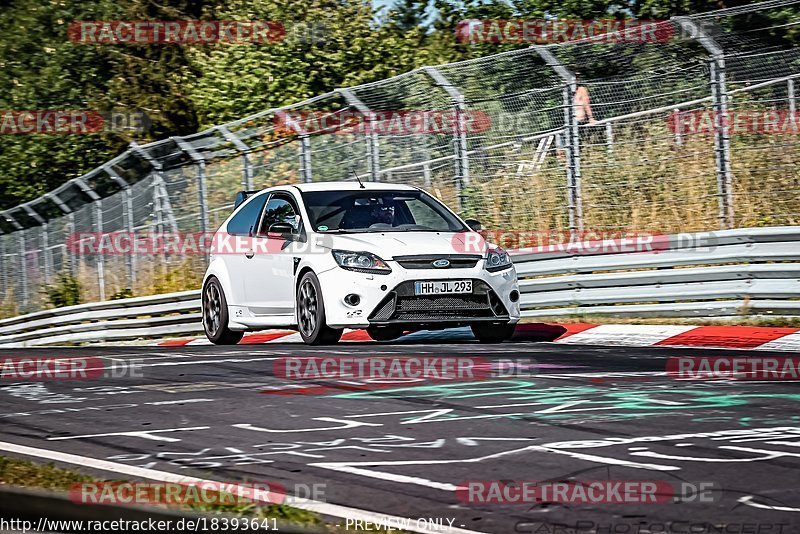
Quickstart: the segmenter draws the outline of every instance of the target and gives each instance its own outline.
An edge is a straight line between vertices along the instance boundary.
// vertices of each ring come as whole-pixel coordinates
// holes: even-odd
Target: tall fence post
[[[787,81],[787,96],[791,119],[794,120],[794,115],[796,112],[796,102],[795,83],[793,78],[789,78]]]
[[[124,199],[125,203],[124,212],[124,223],[130,239],[135,240],[134,231],[135,231],[134,224],[133,199],[132,189],[128,186],[124,191]],[[129,288],[133,293],[136,283],[136,276],[135,253],[132,249],[127,258]]]
[[[134,224],[131,187],[125,179],[120,175],[109,165],[105,165],[103,168],[108,175],[123,189],[123,196],[124,200],[123,209],[123,225],[131,240],[135,240],[134,231]],[[135,265],[135,254],[132,249],[127,255],[126,262],[128,270],[128,289],[133,290],[136,276]]]
[[[105,283],[104,260],[104,255],[99,249],[96,255],[96,265],[99,290],[99,297],[101,301],[105,301]],[[95,206],[95,219],[94,230],[97,236],[103,234],[103,221],[102,200],[96,200],[94,204]]]
[[[75,247],[68,245],[66,250],[69,272],[72,277],[77,277],[78,273],[78,267],[75,254]],[[68,235],[73,235],[73,243],[75,243],[79,246],[76,248],[80,249],[80,242],[75,240],[77,239],[76,232],[75,216],[74,212],[70,212],[67,216],[68,220]]]
[[[376,115],[349,89],[336,89],[342,95],[350,106],[354,107],[365,119],[369,129],[366,135],[366,140],[368,169],[371,181],[380,181],[380,171],[379,138],[372,124]]]
[[[299,155],[300,159],[302,181],[305,183],[309,183],[313,181],[312,174],[312,170],[311,149],[309,135],[305,132],[300,135]]]
[[[305,183],[309,183],[313,181],[312,172],[311,148],[308,134],[290,114],[286,113],[279,109],[277,113],[281,115],[287,126],[288,126],[298,134],[299,142],[299,149],[298,153],[300,169],[301,181]]]
[[[204,234],[209,230],[209,220],[206,189],[206,161],[202,154],[196,151],[194,147],[180,137],[172,137],[173,141],[175,141],[179,148],[187,154],[196,166],[198,183],[198,200],[200,212],[200,231]]]
[[[163,214],[161,198],[161,193],[162,189],[155,175],[152,182],[152,192],[153,210],[155,225],[155,231],[158,235],[163,232]]]
[[[242,156],[243,168],[242,184],[244,189],[249,191],[254,189],[253,168],[252,163],[249,157],[250,147],[245,143],[225,126],[221,125],[216,128],[222,133],[226,140],[230,141],[241,155]]]
[[[606,147],[607,155],[609,162],[613,159],[613,145],[614,141],[613,130],[613,126],[611,122],[607,122],[605,126]]]
[[[19,240],[18,240],[20,264],[20,281],[22,293],[21,298],[23,307],[27,306],[29,298],[28,293],[27,266],[26,257],[26,246],[24,234],[24,231],[19,231]]]
[[[152,176],[154,215],[156,219],[156,232],[163,232],[164,216],[166,215],[170,228],[174,232],[178,231],[177,222],[174,215],[166,188],[164,179],[162,173],[162,164],[136,143],[132,142],[130,146],[131,151],[150,164],[153,170]]]
[[[584,228],[582,199],[581,178],[580,136],[578,121],[575,112],[574,98],[577,88],[577,82],[574,74],[570,71],[544,46],[533,45],[532,47],[546,63],[564,82],[563,94],[564,120],[565,151],[567,178],[567,194],[569,226],[571,238],[582,232]]]
[[[24,211],[40,225],[42,229],[42,238],[40,244],[42,248],[43,265],[42,265],[44,273],[45,284],[49,284],[48,253],[47,228],[47,221],[27,204],[23,204]],[[38,260],[37,262],[37,268],[38,266]]]
[[[688,17],[673,17],[673,19],[684,31],[688,35],[699,42],[710,55],[710,80],[714,117],[714,143],[719,211],[719,228],[724,229],[734,227],[734,209],[733,182],[731,168],[730,139],[728,123],[728,95],[726,87],[725,60],[724,49],[707,33],[703,27]]]
[[[465,199],[462,190],[470,184],[470,173],[468,153],[468,143],[464,117],[466,110],[465,98],[458,88],[454,85],[434,67],[423,67],[423,71],[427,73],[436,83],[440,87],[451,97],[456,116],[455,122],[457,130],[454,136],[455,145],[454,150],[456,161],[456,187],[459,203],[459,209],[463,209],[465,205]]]
[[[49,245],[48,224],[44,223],[42,226],[42,245],[44,278],[46,286],[50,284],[51,276],[51,257]]]

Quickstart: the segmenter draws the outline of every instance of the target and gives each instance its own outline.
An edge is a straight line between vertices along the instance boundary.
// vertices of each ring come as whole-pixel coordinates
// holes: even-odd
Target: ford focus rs
[[[519,291],[516,274],[509,255],[501,248],[485,242],[478,232],[479,222],[463,220],[439,201],[419,188],[393,184],[342,182],[279,186],[258,192],[239,192],[233,213],[216,233],[202,290],[202,317],[207,338],[215,344],[236,344],[246,331],[277,327],[296,328],[307,344],[337,343],[345,328],[365,328],[373,340],[392,340],[410,331],[468,326],[481,342],[500,342],[511,337],[519,317]]]

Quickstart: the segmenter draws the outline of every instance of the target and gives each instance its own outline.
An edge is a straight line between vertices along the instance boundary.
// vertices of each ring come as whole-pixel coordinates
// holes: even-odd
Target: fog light
[[[359,295],[355,294],[348,294],[344,299],[345,303],[351,306],[356,306],[360,303],[360,299]]]
[[[511,302],[517,302],[519,299],[519,292],[516,290],[512,290],[509,295],[509,300],[510,298]]]

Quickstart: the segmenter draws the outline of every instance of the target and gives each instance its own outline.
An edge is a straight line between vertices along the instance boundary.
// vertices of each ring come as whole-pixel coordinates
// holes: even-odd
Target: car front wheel
[[[207,338],[213,343],[219,345],[233,345],[238,343],[242,338],[245,332],[237,331],[233,331],[228,328],[228,311],[226,299],[221,284],[217,278],[212,277],[206,284],[203,290],[201,301],[202,303],[202,320],[205,333]]]
[[[500,343],[511,338],[513,336],[516,326],[515,324],[506,324],[478,323],[471,325],[471,329],[475,337],[482,343]]]
[[[343,329],[334,329],[327,326],[323,299],[318,277],[312,272],[308,272],[302,278],[298,286],[297,295],[297,311],[298,329],[304,342],[310,345],[333,344],[338,342],[343,332]]]

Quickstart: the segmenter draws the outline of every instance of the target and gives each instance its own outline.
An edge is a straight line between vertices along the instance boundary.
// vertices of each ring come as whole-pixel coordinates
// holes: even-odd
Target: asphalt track
[[[525,342],[486,345],[465,341],[455,343],[360,343],[317,348],[286,344],[235,346],[44,348],[0,351],[0,357],[100,357],[107,363],[138,362],[143,376],[86,380],[0,383],[0,454],[19,456],[8,444],[72,454],[113,463],[221,481],[276,481],[292,492],[316,482],[324,485],[327,502],[414,520],[433,517],[462,530],[497,533],[687,533],[764,534],[800,532],[800,409],[798,382],[678,381],[663,372],[670,356],[795,356],[799,354],[700,349],[604,347]],[[283,356],[466,356],[515,361],[533,375],[388,388],[338,382],[301,383],[273,376],[273,363]],[[509,505],[466,503],[453,490],[467,480],[567,480],[641,480],[714,486],[701,498],[656,504],[533,503]],[[104,478],[126,478],[99,471]],[[95,472],[90,462],[81,469]]]

